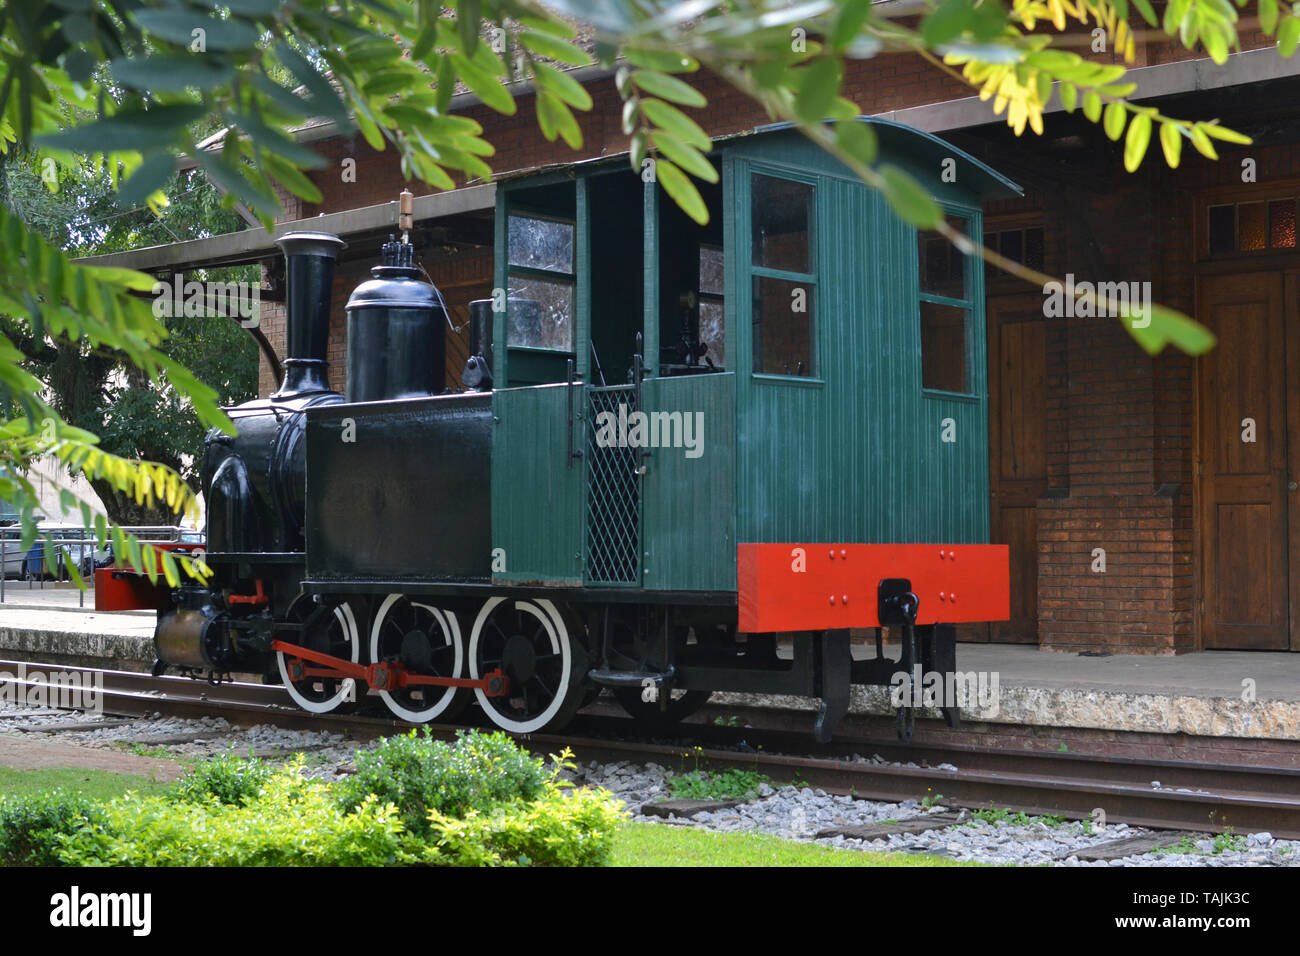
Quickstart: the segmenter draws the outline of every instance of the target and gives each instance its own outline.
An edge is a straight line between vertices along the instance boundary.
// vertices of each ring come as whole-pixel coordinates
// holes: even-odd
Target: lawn
[[[684,827],[642,823],[626,823],[616,839],[612,865],[628,867],[692,866],[715,867],[857,867],[902,866],[938,867],[978,865],[925,854],[890,853],[842,849],[793,841],[759,833],[717,832]]]
[[[88,769],[57,769],[21,770],[0,766],[0,796],[26,794],[42,790],[58,788],[79,792],[92,799],[109,799],[130,790],[146,792],[162,788],[168,785],[143,776]]]

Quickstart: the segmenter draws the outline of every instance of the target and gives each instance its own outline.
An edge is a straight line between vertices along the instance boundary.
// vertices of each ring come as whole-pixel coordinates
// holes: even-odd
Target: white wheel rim
[[[552,650],[561,656],[561,677],[556,696],[542,713],[528,720],[518,721],[501,714],[494,706],[484,690],[475,687],[475,693],[480,705],[493,723],[504,730],[517,734],[532,733],[542,728],[556,715],[569,697],[572,662],[570,638],[562,618],[550,600],[539,599],[535,601],[515,601],[515,608],[530,614],[540,622],[546,631]],[[471,635],[468,658],[471,678],[480,679],[477,655],[479,641],[485,624],[494,609],[506,599],[495,596],[486,602],[476,618]]]
[[[458,688],[446,687],[444,695],[426,710],[414,710],[406,707],[388,691],[379,691],[379,695],[393,714],[401,718],[416,723],[427,722],[441,715],[453,702]],[[464,647],[456,616],[429,605],[410,602],[412,606],[424,609],[430,612],[438,623],[446,643],[452,645],[454,652],[454,668],[451,677],[460,678],[464,664]],[[370,645],[370,660],[378,663],[381,628],[392,606],[404,596],[391,593],[385,600],[376,616],[372,631]]]
[[[337,692],[326,701],[315,701],[304,696],[294,685],[289,677],[285,652],[277,652],[277,665],[284,686],[295,703],[308,712],[322,714],[332,711],[346,700],[355,699],[355,680],[347,677],[341,681]],[[350,604],[346,603],[334,608],[333,614],[342,627],[350,647],[350,659],[352,663],[358,663],[360,650],[360,635]]]

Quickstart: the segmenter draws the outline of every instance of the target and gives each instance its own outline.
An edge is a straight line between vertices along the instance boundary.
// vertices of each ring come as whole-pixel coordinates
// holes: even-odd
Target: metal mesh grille
[[[636,389],[630,386],[589,389],[590,410],[586,459],[588,463],[587,526],[587,559],[586,576],[589,583],[636,584],[639,580],[639,482],[635,471],[638,466],[635,447],[618,447],[618,437],[625,435],[618,423],[626,420],[619,406],[625,407],[627,416],[636,410]],[[598,443],[598,416],[605,412],[612,413],[615,423],[615,441],[603,447]]]

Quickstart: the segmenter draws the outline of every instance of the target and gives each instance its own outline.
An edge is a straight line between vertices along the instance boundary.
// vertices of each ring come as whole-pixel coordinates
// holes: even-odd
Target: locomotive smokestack
[[[337,254],[346,245],[337,236],[321,233],[301,232],[286,235],[275,241],[286,257],[286,285],[287,355],[283,382],[273,398],[284,398],[303,393],[329,390],[326,361],[329,331],[332,282]]]

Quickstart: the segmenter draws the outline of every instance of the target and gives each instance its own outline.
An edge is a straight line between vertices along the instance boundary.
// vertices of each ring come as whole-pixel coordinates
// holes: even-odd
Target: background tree
[[[578,148],[582,134],[572,111],[591,109],[591,96],[560,67],[615,63],[633,167],[652,154],[661,186],[688,214],[701,221],[707,214],[691,177],[716,182],[708,135],[681,108],[705,104],[690,77],[702,68],[718,75],[846,163],[908,222],[946,235],[964,249],[1040,285],[1052,279],[982,249],[947,226],[934,202],[900,169],[875,165],[875,138],[841,90],[846,59],[915,54],[979,91],[1017,132],[1041,132],[1043,110],[1055,88],[1066,110],[1078,109],[1125,145],[1125,166],[1138,168],[1156,131],[1166,163],[1177,165],[1184,142],[1213,159],[1215,140],[1248,141],[1214,122],[1185,122],[1127,100],[1135,91],[1123,65],[1094,63],[1052,44],[1072,19],[1101,30],[1130,63],[1134,54],[1131,12],[1221,64],[1237,43],[1238,10],[1254,5],[1262,28],[1288,57],[1300,43],[1300,18],[1273,0],[1168,0],[1159,19],[1150,1],[1074,0],[936,0],[922,15],[896,15],[868,0],[814,0],[789,6],[777,0],[414,0],[230,0],[217,6],[180,0],[27,0],[0,8],[0,146],[11,141],[62,167],[76,168],[85,158],[102,169],[124,209],[161,204],[179,152],[193,155],[230,204],[241,200],[269,225],[280,210],[276,184],[311,203],[321,196],[303,172],[324,162],[285,131],[315,116],[334,120],[345,134],[356,129],[375,149],[395,148],[404,172],[438,188],[454,188],[454,176],[489,178],[492,150],[477,122],[449,111],[459,83],[500,113],[516,111],[510,80],[532,86],[541,133]],[[166,331],[130,292],[152,286],[147,276],[70,265],[64,253],[8,212],[0,211],[0,310],[29,326],[33,346],[62,339],[123,352],[148,380],[189,400],[199,421],[231,428],[216,406],[217,395],[160,348]],[[31,489],[17,477],[32,455],[50,452],[136,496],[185,505],[192,495],[173,470],[132,465],[96,446],[94,436],[63,422],[44,398],[44,385],[20,367],[26,355],[8,337],[0,339],[0,396],[23,411],[0,429],[0,498],[27,503]],[[1152,353],[1171,343],[1192,353],[1211,347],[1213,336],[1186,316],[1155,306],[1145,322],[1123,324]],[[229,128],[219,151],[198,150],[199,130],[212,123]]]
[[[83,159],[73,166],[55,167],[55,181],[42,181],[39,153],[14,154],[0,168],[0,201],[51,244],[75,258],[231,232],[247,226],[239,216],[221,205],[221,195],[197,169],[175,174],[162,190],[168,202],[158,215],[146,205],[122,210],[112,183],[101,168]],[[178,472],[192,489],[198,490],[198,465],[206,430],[189,403],[165,383],[153,383],[140,370],[105,349],[91,350],[81,342],[48,339],[38,347],[22,322],[0,315],[0,330],[29,357],[23,366],[47,384],[49,401],[65,421],[100,436],[100,447],[119,456],[158,462]],[[160,349],[216,389],[221,404],[236,404],[257,396],[257,348],[244,329],[229,318],[217,316],[179,317],[163,321],[169,333]],[[90,482],[113,522],[130,525],[164,525],[175,518],[165,502],[139,503],[101,478]],[[196,280],[260,282],[260,269],[252,266],[193,273]]]

